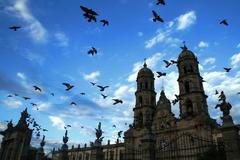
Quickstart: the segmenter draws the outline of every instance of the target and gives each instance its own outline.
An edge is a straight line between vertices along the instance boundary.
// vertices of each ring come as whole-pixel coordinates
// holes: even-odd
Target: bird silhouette
[[[89,54],[91,54],[93,56],[98,53],[97,52],[96,48],[92,47],[93,48],[89,50],[88,53]]]
[[[107,99],[105,98],[109,97],[103,94],[100,95],[104,98],[102,99]]]
[[[163,0],[157,0],[156,6],[157,5],[161,5],[159,4],[165,5],[165,1]]]
[[[127,125],[127,123],[124,124]]]
[[[160,22],[164,22],[164,21],[157,13],[157,11],[156,13],[153,9],[152,12],[154,17],[153,20],[154,22],[159,21]]]
[[[93,86],[97,84],[93,82],[92,82],[90,82]]]
[[[177,64],[178,62],[174,60],[170,60],[172,64]]]
[[[112,125],[113,128],[116,128],[116,125]]]
[[[74,102],[71,102],[70,105],[74,106],[78,105]]]
[[[178,101],[179,100],[176,99],[172,100],[172,104],[175,105]]]
[[[168,68],[171,64],[169,61],[165,60],[162,60],[165,62],[166,66],[164,67]]]
[[[32,98],[26,97],[21,97],[25,100],[30,100]]]
[[[112,104],[115,105],[119,103],[121,103],[122,105],[123,101],[119,99],[113,99],[111,100],[116,101]]]
[[[10,98],[11,97],[13,97],[13,96],[9,94],[10,95],[6,96]]]
[[[240,95],[240,92],[237,92],[237,95]]]
[[[123,131],[119,131],[118,134],[118,138],[121,138],[121,135]]]
[[[37,106],[37,104],[33,103],[30,104],[33,106]]]
[[[66,90],[67,91],[71,90],[74,86],[68,83],[62,83],[63,85],[67,87]]]
[[[14,96],[18,96],[18,94],[14,93]]]
[[[156,76],[159,78],[162,76],[166,76],[166,73],[162,72],[155,72],[159,75]]]
[[[33,86],[35,91],[37,91],[41,92],[43,90],[41,88],[37,86]]]
[[[22,27],[18,26],[14,26],[16,25],[9,27],[9,29],[11,29],[15,31],[16,31]]]
[[[223,20],[219,23],[222,24],[226,26],[228,26],[229,25],[226,19]]]
[[[109,25],[109,21],[108,21],[104,19],[103,18],[100,22],[104,23],[103,24],[103,26],[107,25],[108,26]]]
[[[82,95],[85,95],[85,93],[83,92],[79,93]]]
[[[105,90],[105,89],[109,87],[110,86],[105,86],[97,85],[97,87],[99,87],[101,92]]]
[[[215,90],[215,95],[219,94],[218,90]]]
[[[49,95],[53,96],[56,94],[52,93]]]
[[[98,13],[97,13],[91,9],[88,8],[83,6],[80,6],[80,7],[84,12],[83,16],[87,19],[88,19],[88,22],[91,22],[92,20],[96,22],[97,20],[96,21],[96,16],[98,16]]]
[[[187,50],[188,49],[186,45],[186,42],[185,41],[181,42],[183,43],[183,46],[179,47],[183,50]]]
[[[228,68],[224,67],[224,69],[227,73],[228,72],[232,69],[230,68]]]
[[[47,129],[43,129],[43,132],[49,131]]]

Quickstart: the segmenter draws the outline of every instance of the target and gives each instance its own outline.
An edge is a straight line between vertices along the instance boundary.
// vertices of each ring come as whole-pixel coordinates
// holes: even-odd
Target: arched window
[[[148,82],[145,82],[145,89],[148,89]]]
[[[188,116],[191,115],[189,116],[193,115],[193,106],[191,100],[187,100],[186,103],[186,111]]]
[[[142,106],[143,100],[142,96],[139,96],[139,105]]]
[[[189,81],[185,81],[184,84],[185,89],[185,93],[189,93],[190,91]]]

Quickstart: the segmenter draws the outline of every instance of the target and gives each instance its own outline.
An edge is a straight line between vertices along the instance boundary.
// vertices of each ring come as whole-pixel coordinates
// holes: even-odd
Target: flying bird
[[[230,68],[228,68],[224,67],[224,69],[227,73],[228,72],[232,69]]]
[[[113,99],[111,100],[116,101],[112,104],[115,105],[119,103],[121,103],[122,105],[123,101],[119,99]]]
[[[56,94],[52,93],[49,95],[53,96]]]
[[[96,86],[100,88],[100,91],[104,91],[105,89],[109,87],[110,86],[104,86],[98,85]]]
[[[93,82],[92,82],[90,82],[93,86],[97,84]]]
[[[48,131],[47,129],[43,129],[43,132]]]
[[[120,138],[123,131],[119,131],[118,134],[118,138]]]
[[[91,21],[97,22],[96,16],[88,14],[84,14],[85,18],[87,19],[88,17],[88,22],[93,22]]]
[[[124,124],[127,125],[127,123]]]
[[[109,23],[107,20],[103,19],[99,22],[102,22],[104,27],[106,24],[108,27]]]
[[[89,50],[88,53],[88,54],[92,54],[93,57],[96,53],[97,55],[97,51],[96,48],[92,47],[93,48]]]
[[[43,90],[41,88],[37,86],[33,86],[35,91],[37,91],[41,92]]]
[[[85,93],[83,92],[79,93],[82,95],[85,95]]]
[[[157,5],[161,5],[159,4],[165,5],[165,1],[163,0],[157,0],[156,6]]]
[[[186,45],[186,42],[185,41],[181,42],[183,43],[183,46],[179,47],[183,50],[187,50],[188,49]]]
[[[13,97],[13,96],[9,94],[7,97]]]
[[[165,62],[166,66],[164,67],[168,68],[171,64],[169,61],[165,60],[162,60]]]
[[[215,90],[215,95],[219,94],[218,90]]]
[[[14,93],[14,96],[18,96],[18,94]]]
[[[240,92],[238,92],[237,95],[240,95]]]
[[[26,97],[21,97],[25,100],[30,100],[32,98]]]
[[[116,128],[116,125],[111,126],[114,128]]]
[[[78,105],[74,102],[71,102],[70,105],[74,106]]]
[[[64,126],[64,129],[70,128],[72,126],[68,124],[69,125]]]
[[[174,60],[170,60],[172,64],[177,64],[178,62]]]
[[[226,26],[228,26],[229,25],[226,19],[223,20],[219,23],[222,24]]]
[[[100,95],[104,98],[102,99],[107,99],[105,98],[109,97],[103,94]]]
[[[37,104],[33,103],[30,104],[33,106],[37,106]]]
[[[16,31],[22,27],[19,26],[12,26],[8,28],[11,29],[15,31]]]
[[[67,87],[66,90],[67,91],[68,91],[74,87],[74,86],[68,83],[62,83],[63,85]]]
[[[91,22],[92,20],[96,22],[96,16],[99,14],[97,13],[91,9],[88,8],[83,6],[80,6],[80,7],[84,12],[83,16],[88,19],[88,22]]]
[[[154,22],[159,21],[160,22],[164,22],[164,21],[153,9],[152,12],[154,17],[153,20]]]
[[[155,72],[159,75],[156,76],[159,78],[162,76],[166,76],[166,73],[162,72]]]

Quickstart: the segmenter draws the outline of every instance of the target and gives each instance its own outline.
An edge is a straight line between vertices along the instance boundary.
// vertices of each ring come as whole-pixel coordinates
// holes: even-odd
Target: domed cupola
[[[137,77],[137,79],[142,77],[146,77],[153,78],[154,76],[154,75],[151,69],[148,68],[146,62],[145,62],[142,69],[139,70]]]
[[[171,113],[171,102],[167,98],[163,89],[160,94],[160,97],[158,102],[157,103],[157,110],[161,110],[161,111],[165,110],[168,114]]]
[[[186,48],[184,49],[183,49],[178,58],[178,61],[181,61],[187,59],[197,59],[193,52],[189,50]]]

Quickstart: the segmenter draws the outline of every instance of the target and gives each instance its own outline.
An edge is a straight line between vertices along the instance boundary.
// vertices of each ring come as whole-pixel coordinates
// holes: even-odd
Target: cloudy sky
[[[174,94],[178,94],[178,86],[176,80],[178,76],[177,68],[173,66],[167,69],[164,66],[163,60],[176,59],[181,51],[182,41],[186,41],[187,46],[198,56],[201,74],[206,81],[204,85],[205,91],[208,96],[208,103],[211,116],[219,120],[220,112],[214,108],[217,103],[217,98],[214,94],[216,89],[225,91],[228,100],[233,105],[232,112],[235,122],[240,122],[240,95],[236,95],[240,90],[240,23],[238,14],[240,2],[235,0],[226,1],[210,0],[199,1],[185,0],[179,1],[167,0],[165,6],[156,6],[156,0],[108,0],[96,1],[92,0],[84,1],[71,0],[71,4],[61,0],[42,1],[38,0],[5,0],[0,2],[0,46],[1,50],[0,57],[0,130],[5,129],[6,121],[12,119],[15,125],[23,109],[27,106],[29,112],[43,128],[48,128],[48,132],[44,133],[48,144],[57,145],[61,140],[64,133],[63,126],[71,123],[72,127],[69,132],[69,142],[75,144],[89,143],[95,139],[94,129],[101,120],[104,133],[104,143],[107,139],[116,140],[118,131],[127,129],[126,123],[133,122],[134,93],[136,89],[136,76],[143,63],[143,59],[147,58],[148,67],[155,71],[163,71],[167,73],[166,78],[154,80],[157,93],[157,99],[162,88],[164,88],[167,96],[170,100],[174,99]],[[82,16],[83,12],[78,8],[81,5],[91,8],[98,12],[97,23],[89,23]],[[110,97],[103,100],[98,89],[90,84],[90,81],[109,86],[104,93]],[[164,20],[164,23],[152,22],[152,10],[157,11]],[[121,98],[125,103],[113,107],[111,98]],[[69,82],[75,86],[71,91],[65,91],[62,82]],[[87,55],[87,51],[93,46],[99,51],[96,56]],[[15,32],[7,28],[13,25],[19,25],[23,28]],[[101,18],[109,20],[110,25],[103,27],[100,22]],[[33,85],[40,86],[44,90],[40,93],[33,90]],[[227,27],[218,23],[223,19],[227,19],[229,23]],[[172,107],[173,112],[178,115],[179,111],[178,104]],[[223,67],[233,67],[229,73],[224,72]],[[28,101],[22,100],[24,95],[32,98]],[[29,103],[37,103],[39,110],[33,107]],[[77,106],[70,106],[71,101],[77,102]],[[20,96],[6,97],[15,93]],[[79,95],[84,91],[86,95]],[[35,137],[32,143],[36,143]],[[54,92],[55,96],[49,94]],[[116,124],[116,128],[111,126]]]

